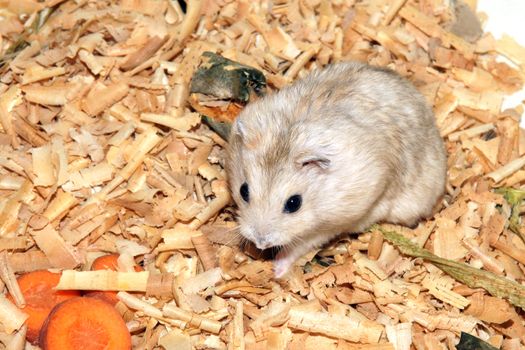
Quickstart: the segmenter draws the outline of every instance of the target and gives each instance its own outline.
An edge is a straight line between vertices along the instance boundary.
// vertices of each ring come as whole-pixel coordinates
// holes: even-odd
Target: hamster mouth
[[[278,254],[286,248],[284,245],[275,245],[277,246],[273,246],[266,249],[269,250],[272,252],[272,254],[276,255]]]
[[[285,245],[278,245],[270,247],[269,247],[262,250],[260,249],[263,259],[268,260],[275,260],[275,259],[278,255],[280,253],[285,249]]]

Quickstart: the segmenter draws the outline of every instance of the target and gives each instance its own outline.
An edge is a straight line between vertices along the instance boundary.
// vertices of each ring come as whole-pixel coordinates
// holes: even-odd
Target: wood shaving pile
[[[521,349],[525,343],[524,311],[480,289],[470,289],[425,260],[406,257],[374,231],[343,237],[338,243],[304,257],[285,280],[273,280],[271,261],[260,258],[260,252],[237,247],[233,208],[223,167],[225,141],[201,122],[200,115],[188,104],[190,78],[207,50],[263,71],[271,91],[280,88],[311,70],[336,61],[357,60],[390,67],[412,81],[434,106],[437,122],[449,151],[447,193],[435,217],[412,229],[387,225],[440,257],[462,262],[521,283],[525,280],[525,243],[508,228],[512,209],[495,187],[521,187],[525,181],[525,135],[518,125],[523,106],[501,111],[503,97],[522,88],[525,69],[525,50],[508,37],[496,40],[489,34],[454,31],[461,19],[448,0],[331,0],[249,1],[189,0],[185,12],[176,1],[162,0],[7,1],[0,13],[0,51],[5,59],[0,82],[0,241],[2,280],[8,287],[19,273],[40,269],[64,270],[59,288],[119,290],[117,307],[128,324],[135,349],[455,349],[461,331],[473,334],[500,349]],[[16,322],[20,309],[0,295],[1,342],[7,348],[22,324]],[[118,251],[120,272],[106,271],[87,272],[96,256]],[[56,8],[36,33],[30,31],[48,8]],[[13,56],[12,50],[22,37],[29,44]],[[143,265],[145,272],[131,272],[135,263]],[[507,61],[495,60],[501,54]]]

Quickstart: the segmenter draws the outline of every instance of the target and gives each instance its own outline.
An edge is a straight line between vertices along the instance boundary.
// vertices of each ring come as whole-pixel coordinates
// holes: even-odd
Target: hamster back
[[[229,142],[227,168],[232,193],[239,209],[240,233],[261,249],[279,246],[281,250],[275,263],[276,275],[282,275],[299,256],[331,239],[340,233],[362,231],[373,223],[383,221],[413,226],[421,218],[430,215],[433,207],[444,191],[446,174],[446,156],[443,142],[437,129],[432,111],[423,97],[412,84],[392,71],[359,63],[352,62],[332,65],[322,70],[318,70],[276,93],[267,96],[248,105],[233,124]]]

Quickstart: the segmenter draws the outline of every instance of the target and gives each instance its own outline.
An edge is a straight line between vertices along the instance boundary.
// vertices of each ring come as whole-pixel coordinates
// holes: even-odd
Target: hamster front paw
[[[274,273],[276,278],[281,278],[286,275],[294,263],[301,257],[308,252],[313,248],[318,246],[322,243],[327,240],[327,236],[319,235],[314,241],[310,240],[306,243],[295,246],[291,249],[290,247],[283,247],[276,256],[273,262],[274,268],[273,266]]]
[[[279,257],[279,254],[273,262],[273,267],[275,278],[281,278],[288,273],[295,260],[292,256],[288,255]]]

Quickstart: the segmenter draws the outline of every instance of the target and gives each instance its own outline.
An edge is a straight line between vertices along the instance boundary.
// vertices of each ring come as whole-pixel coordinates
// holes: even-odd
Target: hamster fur
[[[431,109],[423,97],[412,84],[393,71],[356,62],[335,64],[312,72],[308,76],[281,90],[249,104],[232,125],[228,148],[227,171],[233,197],[238,206],[240,233],[259,248],[282,247],[274,262],[275,275],[282,277],[298,257],[345,232],[358,232],[377,222],[389,222],[412,226],[420,219],[430,215],[435,204],[444,192],[446,176],[446,152]]]

